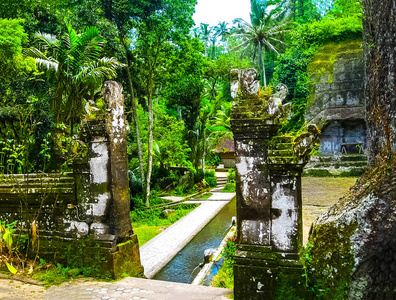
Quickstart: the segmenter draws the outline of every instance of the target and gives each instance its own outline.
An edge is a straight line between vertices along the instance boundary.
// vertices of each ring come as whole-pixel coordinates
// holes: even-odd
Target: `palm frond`
[[[96,61],[91,61],[86,63],[82,65],[80,71],[73,78],[73,80],[78,81],[89,83],[94,85],[102,83],[104,79],[110,79],[116,77],[116,70],[126,66],[124,64],[120,63],[114,58],[102,58]]]
[[[36,58],[43,59],[47,59],[47,57],[43,52],[36,48],[26,48],[22,50],[22,53],[26,56],[33,57],[31,58],[38,59]]]
[[[58,41],[55,35],[53,35],[46,33],[37,32],[34,36],[35,36],[35,38],[38,42],[39,43],[39,47],[45,50],[51,49],[52,47],[58,43]]]
[[[56,71],[55,72],[58,70],[58,66],[59,66],[58,62],[54,61],[50,59],[46,59],[36,58],[35,60],[38,67],[41,68],[52,71]]]

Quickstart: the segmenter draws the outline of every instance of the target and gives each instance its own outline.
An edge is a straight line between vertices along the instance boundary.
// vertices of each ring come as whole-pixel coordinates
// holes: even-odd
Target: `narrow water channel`
[[[204,250],[211,248],[217,248],[228,231],[228,230],[231,225],[232,216],[236,216],[236,199],[235,197],[195,236],[163,269],[162,269],[155,275],[153,279],[184,283],[191,283],[200,270],[198,265],[203,262]]]

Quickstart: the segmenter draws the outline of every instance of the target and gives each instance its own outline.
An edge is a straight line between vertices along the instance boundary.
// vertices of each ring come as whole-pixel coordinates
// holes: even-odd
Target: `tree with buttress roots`
[[[314,221],[309,239],[309,246],[307,266],[309,283],[323,299],[396,299],[396,125],[396,0],[375,1],[371,0],[363,0],[363,9],[365,77],[366,118],[368,134],[367,152],[369,161],[369,169],[339,202]]]

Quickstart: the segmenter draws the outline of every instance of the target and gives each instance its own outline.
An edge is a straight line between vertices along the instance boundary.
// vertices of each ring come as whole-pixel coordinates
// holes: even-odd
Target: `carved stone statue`
[[[259,83],[256,79],[257,75],[257,71],[254,69],[248,69],[244,70],[232,69],[231,72],[231,95],[234,99],[236,97],[239,90],[246,95],[257,95],[260,87]]]
[[[309,159],[311,151],[315,146],[315,144],[317,141],[319,133],[319,130],[317,126],[313,124],[309,124],[307,130],[309,132],[306,132],[297,137],[294,142],[295,143],[294,148],[294,153],[297,158],[302,159],[305,161]]]
[[[272,116],[279,110],[279,106],[284,103],[283,102],[286,98],[288,93],[288,89],[286,85],[282,83],[279,83],[277,86],[278,91],[274,94],[272,96],[269,102],[269,115]]]

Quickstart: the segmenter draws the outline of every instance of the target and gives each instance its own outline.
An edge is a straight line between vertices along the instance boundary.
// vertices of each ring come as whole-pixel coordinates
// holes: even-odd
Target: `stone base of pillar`
[[[144,271],[143,267],[140,262],[140,257],[138,241],[136,234],[133,234],[129,240],[123,243],[117,245],[116,251],[112,252],[107,265],[111,271],[114,278],[118,278],[123,277],[127,275],[131,277],[144,277]]]
[[[294,253],[273,252],[271,246],[237,245],[237,250],[234,258],[235,262],[234,269],[234,299],[253,300],[263,299],[267,300],[278,299],[310,299],[311,295],[306,289],[303,266],[301,265],[298,254]]]
[[[140,262],[138,240],[135,233],[124,243],[117,244],[115,235],[108,234],[98,235],[92,234],[88,236],[77,238],[79,239],[61,236],[40,236],[40,257],[49,262],[54,262],[74,268],[85,269],[89,276],[96,277],[106,277],[116,279],[126,276],[137,277],[144,277],[143,268]],[[30,254],[32,257],[35,253]]]

